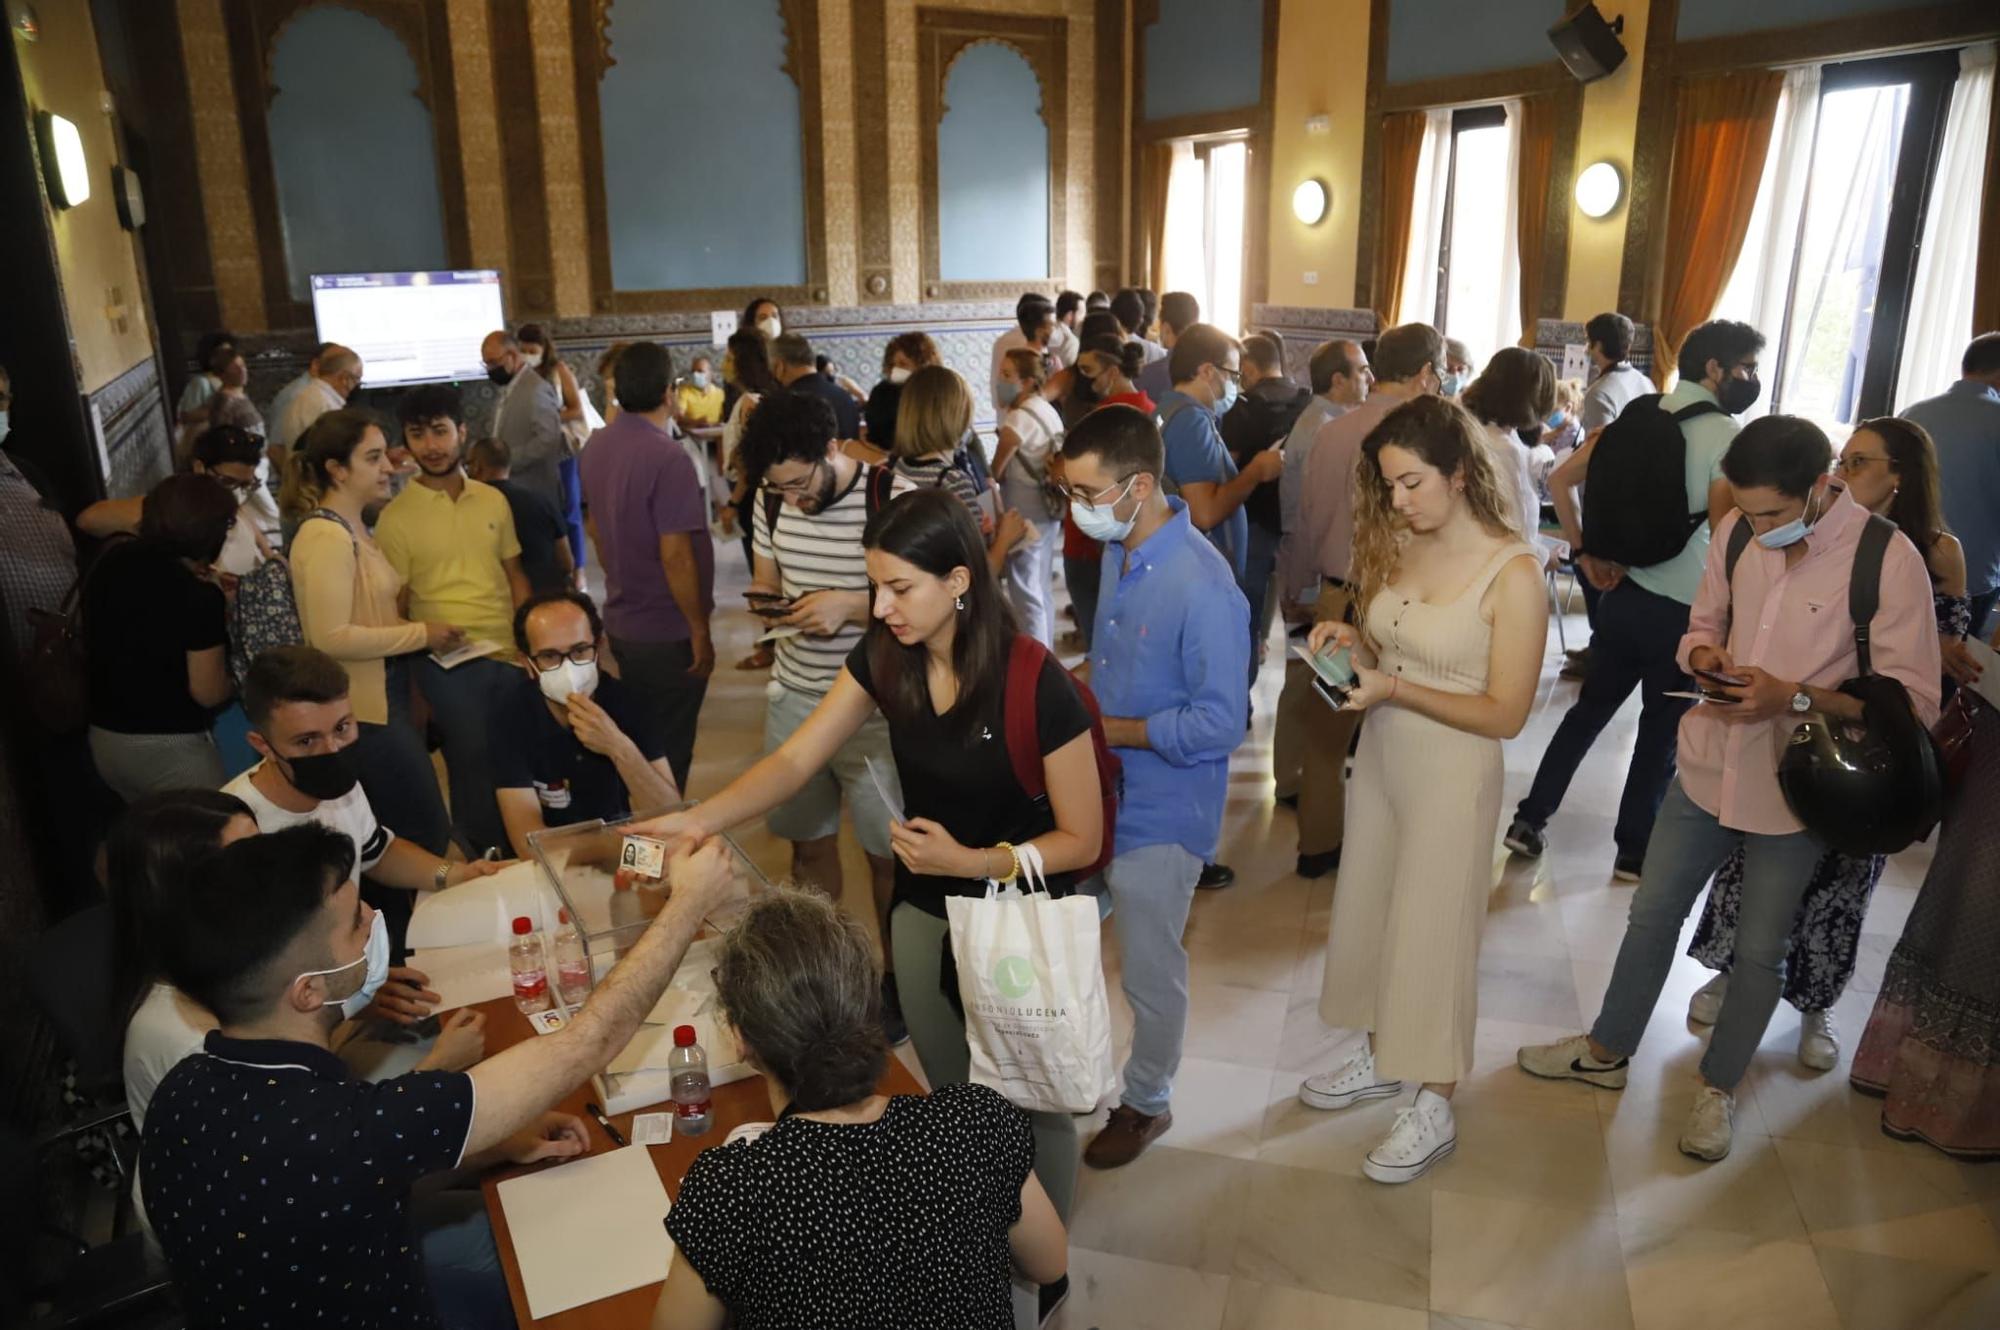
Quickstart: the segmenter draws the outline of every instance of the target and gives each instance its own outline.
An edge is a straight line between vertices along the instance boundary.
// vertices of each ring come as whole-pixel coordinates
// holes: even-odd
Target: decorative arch
[[[1048,127],[1043,109],[1045,90],[1026,55],[1012,41],[981,37],[965,43],[952,53],[941,78],[937,128],[938,182],[937,194],[939,279],[948,282],[1049,278],[1050,174]]]
[[[273,178],[289,295],[296,302],[309,300],[309,276],[316,272],[446,268],[449,260],[433,123],[424,68],[407,28],[375,11],[380,6],[343,1],[293,7],[271,30],[264,73]]]
[[[1068,19],[1060,17],[1031,17],[918,7],[921,222],[923,296],[927,299],[1012,299],[1026,286],[1049,286],[1052,274],[1066,273],[1066,180],[1068,147],[1067,62]],[[949,109],[944,92],[960,59],[979,47],[996,47],[1024,62],[1039,96],[1038,114],[1046,134],[1046,197],[1041,207],[1046,223],[1045,261],[1034,265],[1037,271],[961,279],[947,276],[944,249],[944,215],[948,210],[942,195],[951,173],[940,161],[941,129]]]

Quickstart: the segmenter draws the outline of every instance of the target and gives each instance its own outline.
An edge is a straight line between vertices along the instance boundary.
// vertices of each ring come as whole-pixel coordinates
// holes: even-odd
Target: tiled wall
[[[140,495],[172,471],[172,430],[169,410],[154,358],[148,357],[89,396],[92,410],[101,424],[110,470],[107,491],[113,496]]]

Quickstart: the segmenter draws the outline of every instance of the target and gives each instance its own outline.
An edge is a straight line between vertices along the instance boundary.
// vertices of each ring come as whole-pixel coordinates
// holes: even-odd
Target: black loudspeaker
[[[1627,54],[1618,35],[1624,30],[1623,16],[1608,23],[1593,3],[1585,3],[1548,30],[1548,35],[1562,63],[1578,81],[1588,83],[1608,76],[1624,62]]]

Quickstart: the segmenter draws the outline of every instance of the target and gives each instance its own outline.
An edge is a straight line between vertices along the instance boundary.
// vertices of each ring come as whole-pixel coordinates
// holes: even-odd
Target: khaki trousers
[[[1282,790],[1287,753],[1296,746],[1299,751],[1299,854],[1304,855],[1328,853],[1343,844],[1346,795],[1345,768],[1348,752],[1363,713],[1332,709],[1311,689],[1312,668],[1293,656],[1287,667],[1286,688],[1281,696],[1274,754]],[[1347,588],[1324,583],[1315,610],[1317,622],[1344,620],[1351,600]],[[1287,715],[1285,698],[1294,696],[1292,716]],[[1287,731],[1297,738],[1288,741]]]

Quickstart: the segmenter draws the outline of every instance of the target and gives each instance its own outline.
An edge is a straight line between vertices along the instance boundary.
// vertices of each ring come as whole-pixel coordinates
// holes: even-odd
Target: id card
[[[634,1115],[631,1128],[632,1144],[645,1146],[669,1144],[672,1139],[673,1113],[647,1113]]]
[[[528,1014],[528,1020],[537,1035],[552,1034],[564,1028],[567,1023],[561,1008],[552,1008]]]
[[[623,840],[619,866],[631,871],[636,876],[656,881],[665,875],[667,856],[667,846],[665,842],[638,835],[626,835]]]

